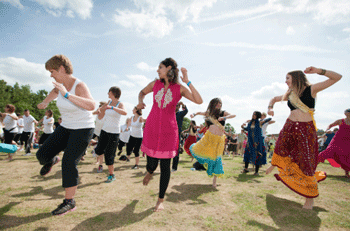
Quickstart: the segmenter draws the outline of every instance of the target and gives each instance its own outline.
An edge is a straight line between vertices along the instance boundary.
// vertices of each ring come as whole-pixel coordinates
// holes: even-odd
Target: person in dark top
[[[338,129],[336,128],[332,131],[334,132],[327,133],[325,134],[326,140],[324,143],[324,149],[326,149],[330,143]]]
[[[188,110],[186,106],[183,102],[180,101],[176,106],[176,119],[178,127],[179,136],[179,140],[181,135],[182,129],[183,119],[188,112]],[[177,152],[177,155],[173,158],[172,171],[173,172],[177,171],[178,164],[179,160],[179,156],[180,142],[179,143],[179,148]],[[182,109],[180,112],[180,107],[182,107]]]

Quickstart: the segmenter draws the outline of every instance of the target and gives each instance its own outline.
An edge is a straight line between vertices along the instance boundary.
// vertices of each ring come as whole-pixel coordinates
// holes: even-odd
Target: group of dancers
[[[282,182],[292,190],[306,198],[303,208],[312,210],[313,204],[313,199],[319,195],[317,183],[325,179],[327,174],[315,170],[318,162],[327,159],[334,159],[333,165],[341,165],[346,171],[350,171],[349,151],[343,147],[349,145],[350,123],[350,110],[345,111],[346,119],[336,121],[329,126],[340,125],[340,129],[327,150],[320,155],[324,158],[319,160],[317,143],[316,126],[313,116],[316,94],[340,80],[342,76],[335,72],[308,66],[304,71],[295,71],[287,73],[286,80],[289,89],[284,95],[273,97],[268,105],[268,115],[274,116],[273,106],[276,102],[287,101],[291,112],[277,140],[270,167],[266,170],[266,174],[270,173],[277,165],[279,173],[275,175],[276,179]],[[133,150],[135,154],[135,164],[134,168],[138,168],[139,149],[147,155],[146,173],[143,179],[143,184],[148,185],[159,163],[160,167],[160,179],[158,200],[153,211],[161,211],[164,207],[164,197],[169,183],[171,172],[171,159],[174,159],[172,169],[176,172],[177,168],[179,149],[179,136],[181,132],[182,121],[188,110],[184,104],[178,102],[183,97],[197,104],[203,103],[202,97],[189,79],[186,68],[181,68],[182,75],[180,79],[187,87],[179,82],[179,71],[176,61],[171,58],[167,58],[160,63],[157,71],[159,78],[151,82],[140,91],[138,98],[138,103],[133,110],[134,116],[126,123],[133,127],[129,142],[134,143],[127,148],[128,159]],[[46,62],[45,67],[50,73],[54,81],[54,88],[37,108],[45,109],[52,100],[57,99],[57,103],[62,119],[62,123],[46,140],[37,152],[37,158],[42,166],[40,172],[41,176],[49,173],[53,165],[57,164],[60,160],[57,155],[64,150],[62,162],[62,184],[65,189],[65,199],[51,214],[60,215],[76,209],[74,197],[77,190],[78,180],[78,173],[77,164],[85,152],[94,133],[95,123],[93,116],[95,103],[86,84],[72,75],[73,67],[69,59],[63,55],[55,55]],[[205,167],[209,176],[213,176],[213,186],[216,187],[217,178],[223,175],[222,155],[225,147],[225,121],[236,116],[222,109],[222,102],[219,98],[215,98],[210,101],[206,111],[191,114],[191,118],[200,115],[205,117],[205,133],[199,141],[185,147],[195,159]],[[102,105],[95,112],[100,120],[104,120],[100,129],[99,140],[94,152],[100,156],[104,155],[109,174],[106,182],[115,181],[114,170],[114,161],[120,133],[120,117],[127,114],[124,104],[120,101],[121,91],[118,87],[111,87],[108,92],[109,102]],[[266,164],[266,153],[262,128],[261,112],[255,111],[245,128],[248,132],[248,140],[244,153],[245,166],[242,172],[247,174],[249,162],[255,165],[255,174],[257,174],[260,166]],[[143,100],[148,93],[153,93],[153,104],[147,119],[142,118],[142,111],[146,106]],[[328,80],[310,85],[304,73],[324,75]],[[190,135],[195,132],[193,123],[189,128]],[[142,122],[146,122],[142,133]]]

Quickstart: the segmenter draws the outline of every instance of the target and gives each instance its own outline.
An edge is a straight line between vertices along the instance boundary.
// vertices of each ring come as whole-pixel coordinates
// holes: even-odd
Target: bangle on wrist
[[[228,119],[225,117],[224,117],[223,116],[224,120]]]
[[[111,106],[111,109],[114,110],[113,108],[115,107]]]
[[[321,69],[321,73],[318,75],[325,75],[326,71],[325,69]]]
[[[70,95],[70,93],[69,92],[65,92],[67,93],[63,96],[67,99],[68,99]]]
[[[273,109],[273,106],[271,105],[269,105],[268,108]]]
[[[188,88],[189,86],[191,83],[191,82],[190,80],[187,84]]]

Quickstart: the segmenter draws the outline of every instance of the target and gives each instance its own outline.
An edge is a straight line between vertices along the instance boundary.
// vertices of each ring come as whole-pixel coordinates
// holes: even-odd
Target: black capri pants
[[[119,139],[119,134],[109,133],[108,133],[103,130],[101,130],[99,141],[96,148],[95,147],[95,152],[98,156],[99,155],[105,154],[105,161],[106,165],[113,165],[114,163],[115,157],[116,155],[116,151]]]
[[[9,131],[5,129],[3,130],[4,132],[4,143],[7,144],[12,144],[12,142],[17,133],[12,133]]]
[[[36,155],[41,165],[52,163],[54,157],[64,150],[64,153],[62,161],[62,184],[64,188],[74,187],[78,185],[78,172],[77,165],[80,160],[81,156],[84,154],[93,134],[94,128],[74,129],[67,129],[59,125],[55,130],[47,139],[37,152]]]
[[[48,133],[43,133],[40,137],[39,141],[39,145],[42,145],[52,133],[46,134]]]
[[[143,138],[138,138],[131,136],[130,135],[129,141],[126,146],[127,146],[127,156],[130,156],[132,152],[133,151],[135,155],[135,157],[139,157],[139,152],[142,142]]]
[[[155,171],[158,165],[159,160],[160,160],[160,164],[161,172],[160,177],[159,196],[160,199],[163,199],[169,183],[170,179],[171,172],[170,171],[170,167],[171,159],[160,159],[147,156],[147,163],[146,167],[147,171],[151,174]]]

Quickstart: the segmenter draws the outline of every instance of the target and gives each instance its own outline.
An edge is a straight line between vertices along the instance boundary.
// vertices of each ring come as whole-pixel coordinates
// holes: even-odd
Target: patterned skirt
[[[210,131],[207,131],[201,140],[196,143],[191,145],[190,150],[193,157],[197,159],[199,163],[203,165],[206,169],[209,176],[216,176],[220,177],[224,175],[224,172],[222,162],[222,155],[224,150],[225,142],[225,135],[220,136],[212,134]]]
[[[184,148],[188,155],[192,156],[190,151],[189,149],[192,144],[196,143],[197,139],[195,135],[193,136],[194,135],[189,135],[185,142],[184,147]]]
[[[312,121],[308,122],[298,122],[287,119],[285,124],[279,135],[274,152],[271,164],[278,167],[279,174],[275,174],[276,179],[282,182],[293,191],[307,198],[313,198],[319,196],[317,183],[323,180],[325,180],[326,176],[325,172],[316,171],[318,155],[318,147],[316,130]]]

